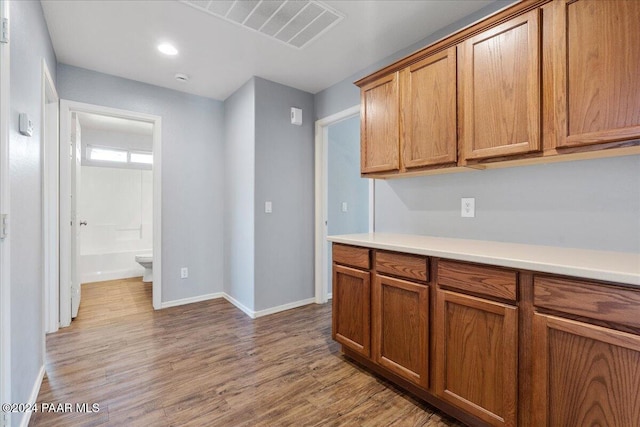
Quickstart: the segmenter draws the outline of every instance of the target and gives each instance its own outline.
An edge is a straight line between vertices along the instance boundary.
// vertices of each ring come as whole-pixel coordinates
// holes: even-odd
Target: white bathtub
[[[139,254],[150,253],[153,249],[142,249],[135,251],[127,251],[96,254],[85,254],[80,256],[80,267],[81,283],[86,283],[104,281],[143,276],[144,272],[144,268],[135,261],[135,255]]]

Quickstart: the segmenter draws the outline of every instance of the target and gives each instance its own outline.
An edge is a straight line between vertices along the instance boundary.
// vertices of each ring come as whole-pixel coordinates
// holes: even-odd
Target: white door
[[[80,191],[81,167],[81,127],[76,113],[72,113],[72,118],[71,141],[71,300],[72,318],[76,317],[78,313],[81,298],[80,267],[80,231],[81,227],[80,218],[78,210],[79,205],[78,198]]]

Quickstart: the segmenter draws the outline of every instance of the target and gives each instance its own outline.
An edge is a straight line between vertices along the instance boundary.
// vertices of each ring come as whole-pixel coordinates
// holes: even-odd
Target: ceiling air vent
[[[180,0],[180,1],[199,10],[270,37],[300,50],[343,19],[344,15],[319,1],[311,0]]]

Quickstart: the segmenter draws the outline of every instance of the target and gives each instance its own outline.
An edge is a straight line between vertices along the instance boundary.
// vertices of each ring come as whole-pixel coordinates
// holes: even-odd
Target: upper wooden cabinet
[[[399,93],[398,73],[394,73],[363,86],[361,92],[361,173],[367,173],[397,171],[399,167]]]
[[[402,125],[401,141],[402,151],[402,163],[405,168],[412,168],[453,163],[457,161],[457,154],[456,49],[453,47],[424,59],[399,72],[402,91],[402,109],[401,113]]]
[[[446,172],[467,168],[479,169],[640,153],[640,0],[523,0],[481,21],[404,58],[356,82],[361,89],[362,147],[361,173],[365,176],[384,178]]]
[[[536,9],[466,40],[459,47],[459,53],[461,81],[460,102],[462,114],[461,139],[465,159],[477,159],[527,153],[540,150],[541,144],[541,131],[540,112],[541,108],[540,61],[540,37],[539,10]]]
[[[559,74],[557,79],[558,147],[570,147],[640,138],[640,1],[622,0],[563,0],[557,2],[555,15],[557,42],[555,48]]]

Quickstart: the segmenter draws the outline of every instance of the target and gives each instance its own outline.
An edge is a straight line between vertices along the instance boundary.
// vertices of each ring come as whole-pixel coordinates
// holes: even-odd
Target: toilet
[[[135,256],[135,261],[145,268],[144,275],[142,281],[146,283],[154,281],[153,280],[152,264],[153,258],[152,254],[141,254]]]

